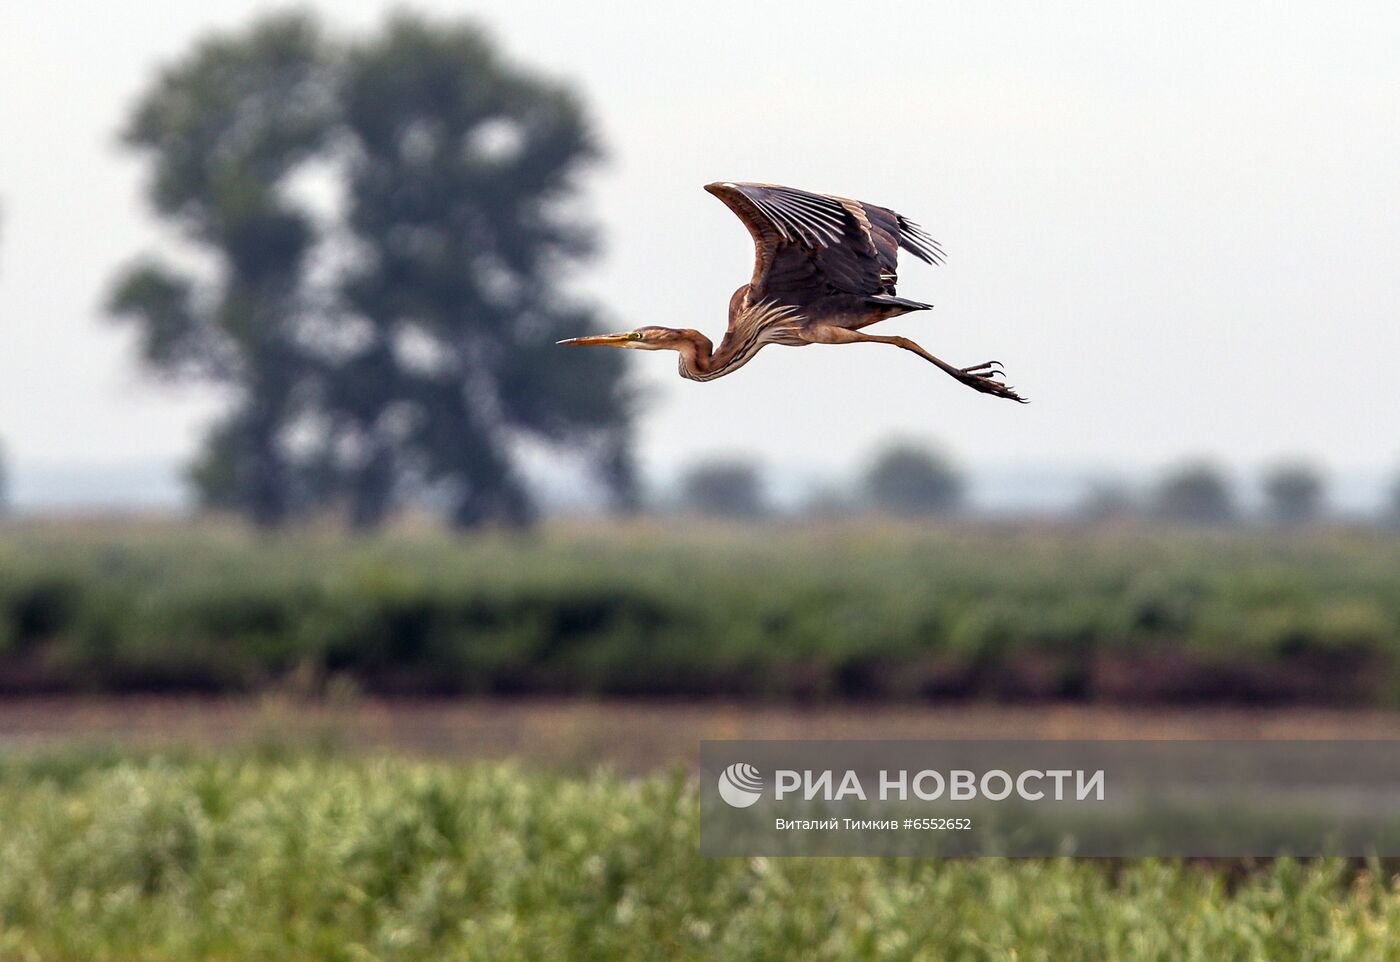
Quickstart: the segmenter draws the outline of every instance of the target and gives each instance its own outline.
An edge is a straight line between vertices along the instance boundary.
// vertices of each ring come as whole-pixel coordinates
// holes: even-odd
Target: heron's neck
[[[679,371],[682,377],[694,380],[708,380],[726,373],[722,348],[720,353],[715,352],[712,340],[694,329],[685,329],[679,332],[685,337],[676,348],[679,355]]]
[[[683,378],[700,381],[712,380],[736,370],[749,360],[763,344],[758,332],[753,332],[752,336],[736,337],[732,331],[725,336],[716,350],[709,338],[695,330],[684,329],[685,338],[676,349],[680,355],[679,372]]]

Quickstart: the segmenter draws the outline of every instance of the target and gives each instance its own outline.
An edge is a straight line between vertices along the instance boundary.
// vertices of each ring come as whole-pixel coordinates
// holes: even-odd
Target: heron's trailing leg
[[[999,362],[993,361],[964,368],[958,368],[931,354],[915,342],[905,337],[874,335],[833,325],[825,324],[811,326],[806,332],[809,340],[814,343],[838,344],[863,342],[889,344],[913,352],[936,366],[962,383],[980,392],[1025,403],[1027,401],[999,379],[1003,376]]]

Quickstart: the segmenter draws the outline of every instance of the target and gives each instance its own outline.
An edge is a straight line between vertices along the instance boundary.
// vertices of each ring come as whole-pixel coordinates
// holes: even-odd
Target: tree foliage
[[[1208,463],[1189,463],[1168,473],[1157,486],[1153,502],[1156,515],[1164,520],[1182,522],[1207,524],[1228,522],[1236,517],[1236,509],[1228,481],[1220,470]]]
[[[264,21],[243,37],[208,40],[186,59],[163,74],[137,105],[122,138],[151,160],[150,200],[158,213],[178,227],[183,238],[211,263],[216,280],[202,282],[191,273],[160,260],[147,259],[128,269],[116,283],[109,303],[113,314],[136,322],[142,356],[149,366],[169,375],[217,382],[235,391],[235,412],[209,438],[231,465],[228,501],[265,525],[283,521],[291,509],[291,469],[283,435],[301,411],[299,392],[313,364],[296,338],[308,294],[302,281],[315,234],[309,214],[292,203],[282,190],[290,174],[328,141],[333,115],[333,82],[322,54],[322,38],[314,23],[298,16]]]
[[[1072,512],[1072,516],[1081,521],[1093,523],[1120,521],[1130,518],[1138,513],[1138,507],[1132,491],[1122,482],[1110,479],[1101,479],[1090,483],[1082,499]]]
[[[1266,510],[1270,519],[1280,524],[1297,524],[1315,520],[1323,511],[1325,485],[1323,477],[1318,470],[1305,463],[1283,463],[1275,466],[1267,471],[1263,480],[1263,488],[1266,500]]]
[[[1397,472],[1388,489],[1385,507],[1385,513],[1388,521],[1396,525],[1400,525],[1400,472]]]
[[[735,460],[724,460],[704,463],[691,467],[684,475],[681,482],[683,504],[687,509],[702,515],[740,519],[751,519],[763,516],[768,509],[761,476],[757,466],[747,461]]]
[[[881,511],[899,515],[932,515],[952,512],[961,507],[964,493],[964,482],[959,472],[947,458],[936,452],[915,444],[899,443],[889,446],[876,457],[865,474],[865,487],[871,502]]]
[[[136,326],[145,363],[165,375],[221,383],[234,398],[229,414],[210,430],[191,476],[204,501],[273,525],[294,513],[337,503],[356,526],[375,526],[406,496],[434,497],[458,524],[527,522],[533,506],[517,464],[520,447],[528,442],[581,450],[619,495],[630,491],[629,415],[619,354],[553,351],[553,341],[600,324],[592,309],[560,294],[562,275],[591,252],[591,233],[574,212],[578,177],[599,155],[582,107],[567,88],[506,63],[474,27],[399,15],[373,35],[344,43],[330,40],[311,17],[298,15],[265,19],[247,32],[208,40],[159,78],[135,109],[124,138],[151,161],[151,202],[204,260],[204,272],[149,258],[128,269],[114,286],[110,309]]]

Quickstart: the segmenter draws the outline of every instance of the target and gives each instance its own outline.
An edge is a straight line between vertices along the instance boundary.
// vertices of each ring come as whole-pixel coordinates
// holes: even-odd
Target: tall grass
[[[49,960],[402,960],[419,959],[518,960],[945,960],[1380,960],[1400,957],[1400,889],[1394,880],[1331,863],[1278,863],[1235,880],[1206,868],[1147,862],[1115,870],[1094,862],[976,860],[702,859],[697,854],[694,788],[679,774],[626,780],[604,774],[572,779],[496,765],[464,767],[393,760],[296,757],[95,759],[49,756],[0,764],[0,958]]]
[[[561,692],[785,698],[978,696],[1119,700],[1220,698],[1383,704],[1400,701],[1400,539],[1361,531],[1321,530],[1291,535],[1253,530],[1186,532],[1150,527],[1123,529],[994,526],[770,528],[710,530],[642,526],[554,529],[528,537],[452,538],[428,534],[360,540],[308,532],[273,539],[212,527],[22,528],[0,529],[0,689],[132,690],[143,689],[250,690],[295,676],[315,681],[343,675],[374,691],[421,693]]]

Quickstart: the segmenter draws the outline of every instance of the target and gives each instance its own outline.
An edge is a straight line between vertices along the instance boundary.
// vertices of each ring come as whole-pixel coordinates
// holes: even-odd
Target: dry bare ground
[[[577,770],[603,764],[629,771],[695,764],[701,739],[977,739],[1000,738],[1225,739],[1400,738],[1400,712],[1367,711],[1190,708],[1138,710],[1095,706],[889,706],[796,707],[707,703],[567,700],[394,700],[360,699],[311,703],[278,697],[251,700],[142,697],[138,698],[31,698],[0,701],[0,749],[89,742],[125,748],[287,746],[323,745],[328,747],[466,759],[515,758],[552,769]]]

